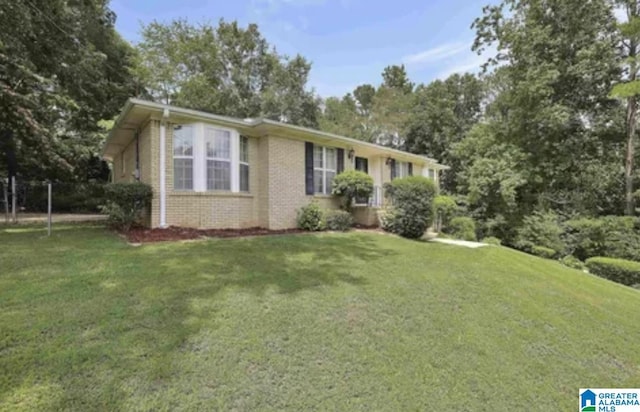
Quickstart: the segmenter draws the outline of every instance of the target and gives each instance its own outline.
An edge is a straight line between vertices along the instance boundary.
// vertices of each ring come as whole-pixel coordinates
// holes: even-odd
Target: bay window
[[[189,190],[197,192],[216,191],[228,191],[234,193],[249,191],[249,138],[239,135],[236,130],[199,123],[174,127],[173,136],[173,190]]]
[[[327,195],[331,194],[332,186],[332,182],[336,174],[337,168],[337,150],[334,148],[330,148],[316,145],[312,148],[314,149],[314,192],[317,194],[323,194]]]
[[[205,129],[206,160],[207,180],[207,190],[222,190],[227,191],[231,190],[231,132],[207,127]]]
[[[249,192],[249,139],[245,136],[240,136],[239,155],[239,190],[242,192]]]
[[[194,133],[192,126],[179,126],[174,128],[173,139],[173,160],[174,190],[193,190],[193,174],[194,152]]]

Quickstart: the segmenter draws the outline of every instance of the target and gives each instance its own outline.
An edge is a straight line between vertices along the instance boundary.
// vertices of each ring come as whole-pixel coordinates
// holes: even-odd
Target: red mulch
[[[292,234],[302,233],[305,231],[298,229],[272,230],[257,227],[244,229],[210,229],[204,230],[171,226],[165,229],[132,228],[128,233],[123,233],[131,243],[144,243],[196,239],[207,237],[226,238],[253,236]]]

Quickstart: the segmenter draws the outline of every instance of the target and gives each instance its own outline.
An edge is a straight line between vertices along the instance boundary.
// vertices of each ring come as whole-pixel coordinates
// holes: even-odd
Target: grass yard
[[[576,410],[579,387],[640,387],[640,292],[547,261],[501,247],[474,249],[410,241],[390,236],[364,233],[278,236],[130,246],[99,226],[57,227],[51,239],[41,230],[25,227],[0,229],[0,410],[154,410],[294,410],[405,411],[448,410],[463,411]]]

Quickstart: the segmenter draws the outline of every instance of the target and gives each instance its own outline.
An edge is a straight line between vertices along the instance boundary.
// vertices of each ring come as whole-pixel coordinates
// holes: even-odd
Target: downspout
[[[166,215],[166,124],[169,117],[169,110],[165,108],[163,114],[160,126],[160,228],[167,228]]]

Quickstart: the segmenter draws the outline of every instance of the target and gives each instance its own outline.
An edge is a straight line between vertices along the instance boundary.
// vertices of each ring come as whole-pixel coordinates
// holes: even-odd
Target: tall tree
[[[103,134],[98,124],[99,119],[112,117],[132,92],[133,84],[129,71],[133,51],[129,45],[121,39],[114,29],[115,15],[104,0],[90,0],[82,2],[31,0],[17,2],[8,0],[0,0],[0,25],[4,28],[0,33],[0,140],[0,165],[12,176],[18,173],[28,178],[49,179],[85,179],[91,173]]]
[[[409,93],[413,90],[414,84],[410,81],[404,65],[392,65],[384,68],[382,75],[383,79],[383,86],[388,88],[400,90],[404,93]]]
[[[640,69],[639,59],[640,35],[640,0],[617,0],[616,4],[626,10],[627,21],[618,25],[622,37],[620,50],[624,64],[622,82],[614,86],[611,95],[624,99],[626,104],[626,138],[625,171],[625,213],[632,216],[635,212],[634,201],[634,167],[635,149],[637,137],[637,127],[638,97],[640,93],[640,81],[638,77]]]
[[[504,0],[501,4],[484,8],[484,15],[475,21],[474,26],[477,31],[474,49],[480,52],[490,45],[497,43],[498,55],[490,62],[502,64],[501,72],[502,92],[493,99],[493,106],[502,111],[500,119],[507,131],[496,136],[499,140],[514,146],[524,157],[518,166],[527,175],[527,183],[520,193],[522,210],[543,202],[554,208],[573,210],[580,208],[575,183],[587,164],[605,160],[603,153],[617,153],[622,139],[611,120],[620,105],[607,95],[619,73],[619,62],[615,50],[617,42],[616,28],[611,5],[605,0]]]
[[[176,20],[168,24],[153,22],[143,27],[142,34],[143,39],[139,45],[140,58],[137,72],[148,86],[148,92],[154,99],[164,102],[236,117],[251,117],[262,116],[299,125],[316,127],[319,104],[312,91],[306,88],[311,64],[300,55],[290,58],[278,54],[268,43],[254,23],[244,28],[237,23],[220,20],[217,26],[203,24],[196,26],[184,20]]]
[[[406,139],[405,148],[414,153],[423,154],[433,157],[450,166],[451,170],[445,173],[441,184],[444,189],[450,192],[456,192],[457,176],[460,171],[459,162],[453,151],[456,144],[462,140],[473,125],[477,123],[482,112],[482,104],[484,97],[484,87],[482,81],[472,74],[455,74],[444,80],[437,80],[427,85],[419,85],[416,89],[411,104],[411,108],[405,128]]]

